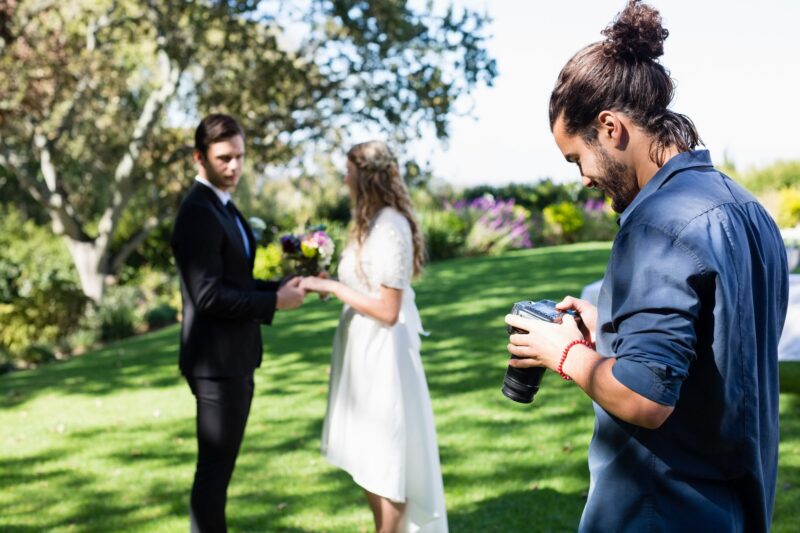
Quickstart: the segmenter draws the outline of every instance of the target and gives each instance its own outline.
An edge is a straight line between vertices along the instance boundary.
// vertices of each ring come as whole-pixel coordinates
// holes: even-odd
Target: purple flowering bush
[[[465,221],[468,228],[464,245],[464,252],[468,255],[489,255],[498,254],[508,250],[531,248],[532,244],[530,237],[530,213],[524,208],[515,204],[515,199],[497,199],[490,195],[486,195],[469,201],[465,200],[459,201],[449,207]]]
[[[613,240],[617,230],[616,216],[611,209],[609,203],[603,199],[589,198],[582,204],[569,201],[565,201],[550,205],[544,208],[542,212],[543,225],[542,232],[542,239],[548,244],[557,244],[594,241],[604,241]]]
[[[612,241],[617,231],[616,217],[606,199],[591,197],[585,200],[578,194],[545,204],[542,209],[519,204],[515,198],[499,198],[488,192],[478,198],[427,204],[419,211],[421,224],[425,237],[429,260],[436,260],[454,257],[499,254],[507,250],[531,248],[535,245],[549,245],[590,241]]]

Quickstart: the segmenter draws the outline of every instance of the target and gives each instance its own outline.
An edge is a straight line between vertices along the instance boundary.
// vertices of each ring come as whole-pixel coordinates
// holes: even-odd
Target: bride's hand
[[[330,279],[325,279],[313,276],[303,278],[300,284],[300,288],[307,291],[320,293],[321,296],[335,291],[335,281]]]

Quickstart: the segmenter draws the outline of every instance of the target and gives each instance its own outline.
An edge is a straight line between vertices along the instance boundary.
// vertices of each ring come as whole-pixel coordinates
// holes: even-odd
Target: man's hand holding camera
[[[545,367],[557,371],[565,349],[571,342],[582,339],[594,345],[597,309],[587,301],[571,297],[566,297],[554,307],[564,313],[559,323],[511,314],[505,316],[506,324],[521,331],[510,334],[509,338],[508,351],[518,358],[511,358],[509,365],[518,368]],[[575,315],[568,312],[573,311]]]
[[[536,319],[526,318],[514,315],[507,315],[505,320],[508,325],[525,331],[528,333],[514,333],[509,336],[508,352],[520,359],[509,359],[509,365],[519,368],[529,368],[539,366],[543,366],[555,371],[559,364],[564,347],[574,340],[583,338],[573,317],[567,315],[561,324],[551,323]]]

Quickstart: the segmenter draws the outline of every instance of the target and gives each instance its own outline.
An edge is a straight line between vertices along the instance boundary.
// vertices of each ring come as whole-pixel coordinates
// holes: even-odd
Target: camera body
[[[519,403],[531,403],[540,385],[541,380],[545,372],[546,367],[518,368],[509,365],[504,378],[502,393],[510,399]],[[565,312],[575,316],[575,312],[571,310],[564,312],[555,308],[556,302],[544,299],[537,301],[520,301],[513,304],[511,314],[529,318],[533,318],[553,323],[561,323]],[[529,332],[507,325],[508,334],[520,333],[524,334]],[[518,359],[517,357],[512,355],[512,358]]]
[[[535,301],[520,301],[513,304],[510,314],[521,316],[527,318],[535,318],[549,322],[556,323],[561,323],[565,312],[561,311],[556,308],[556,302],[546,299]],[[511,326],[507,326],[507,330],[509,334],[520,332],[527,333],[527,332]],[[575,314],[571,310],[566,313]]]

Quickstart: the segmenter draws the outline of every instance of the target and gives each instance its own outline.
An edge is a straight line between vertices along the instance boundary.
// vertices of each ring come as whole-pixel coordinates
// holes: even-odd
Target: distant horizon
[[[800,85],[800,73],[795,66],[800,55],[800,34],[795,27],[800,18],[800,3],[789,0],[765,0],[757,4],[743,0],[722,1],[654,0],[648,2],[660,10],[665,27],[670,31],[661,60],[676,82],[675,98],[671,108],[693,119],[717,166],[729,159],[742,173],[783,161],[800,160],[800,139],[794,129],[800,121],[800,107],[793,104]],[[547,112],[549,96],[559,71],[572,55],[585,46],[602,38],[600,32],[625,5],[625,0],[566,0],[557,3],[517,2],[510,0],[454,0],[454,4],[485,12],[494,19],[486,32],[493,36],[488,43],[489,53],[497,60],[499,73],[494,87],[481,87],[458,104],[460,108],[473,107],[475,118],[454,116],[450,125],[450,138],[442,144],[430,133],[408,146],[408,154],[424,165],[428,160],[434,175],[455,187],[533,183],[548,178],[558,183],[580,179],[577,168],[564,160],[551,137]],[[437,9],[447,3],[437,0]]]

